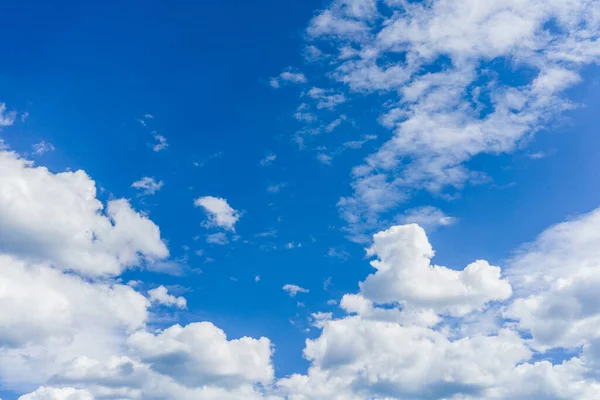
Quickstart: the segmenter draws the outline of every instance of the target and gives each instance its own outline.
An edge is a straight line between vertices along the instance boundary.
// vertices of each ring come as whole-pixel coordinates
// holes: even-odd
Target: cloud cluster
[[[144,294],[109,277],[89,273],[90,268],[65,268],[57,250],[36,253],[2,250],[0,256],[0,383],[4,389],[27,393],[22,400],[189,399],[340,400],[374,398],[397,400],[410,398],[454,400],[547,398],[591,400],[600,397],[600,333],[600,296],[595,289],[600,282],[599,246],[600,209],[549,228],[531,243],[521,248],[502,270],[480,259],[459,270],[433,264],[434,253],[424,230],[416,224],[398,225],[375,234],[368,251],[374,271],[358,284],[358,292],[343,295],[339,313],[312,312],[311,325],[321,333],[305,342],[304,357],[311,363],[306,373],[276,378],[272,361],[273,345],[268,338],[231,338],[209,321],[155,328],[150,324],[151,303],[185,308],[185,298],[172,295],[161,285]],[[87,212],[74,213],[100,201],[91,196],[73,195],[94,185],[84,172],[55,174],[21,159],[15,152],[1,152],[5,165],[12,165],[11,174],[20,184],[11,186],[33,190],[41,176],[52,192],[41,200],[68,199],[69,207],[53,207],[52,218],[70,217],[74,226],[96,227]],[[28,216],[14,212],[12,224],[0,227],[1,233],[26,226]],[[55,247],[79,250],[76,234]],[[290,296],[309,291],[294,284],[283,286]],[[130,227],[145,230],[151,221]],[[30,235],[43,228],[28,226]],[[134,222],[143,217],[130,210]],[[90,259],[79,256],[75,265]],[[96,218],[109,218],[96,212]]]
[[[95,184],[84,171],[55,173],[24,159],[15,152],[4,149],[0,151],[0,239],[0,388],[30,394],[22,395],[21,400],[84,400],[118,398],[137,399],[263,399],[259,386],[267,385],[273,380],[272,345],[267,338],[227,338],[224,332],[209,322],[199,322],[156,329],[150,323],[151,303],[186,308],[186,298],[173,296],[163,285],[148,291],[148,298],[131,286],[121,284],[118,276],[126,268],[139,266],[148,261],[164,259],[170,255],[157,226],[147,217],[138,213],[123,199],[111,200],[105,205],[96,198]]]
[[[277,381],[277,393],[291,400],[404,399],[516,399],[534,398],[591,400],[600,396],[598,338],[600,315],[600,295],[592,290],[600,274],[600,265],[597,251],[600,210],[550,228],[513,258],[506,269],[509,279],[502,277],[499,269],[479,260],[461,271],[431,265],[432,250],[422,229],[415,225],[397,226],[376,234],[369,253],[378,259],[372,262],[377,271],[360,284],[360,293],[344,295],[340,306],[349,315],[332,319],[330,315],[313,317],[322,333],[316,338],[307,340],[304,355],[311,365],[306,374],[295,374]]]
[[[458,190],[470,182],[480,183],[485,177],[476,171],[470,171],[465,165],[472,157],[482,153],[495,154],[512,151],[523,141],[546,126],[560,112],[574,107],[560,95],[566,89],[580,82],[579,71],[586,65],[600,61],[598,36],[600,31],[599,4],[598,0],[505,0],[482,3],[476,0],[441,0],[418,2],[383,0],[335,0],[310,21],[306,34],[313,48],[328,49],[328,63],[318,64],[326,69],[320,73],[331,78],[331,88],[312,88],[319,99],[329,92],[340,90],[340,84],[352,94],[377,94],[381,100],[381,124],[393,131],[393,136],[353,170],[353,195],[342,198],[339,203],[340,213],[348,223],[350,234],[357,240],[365,239],[363,233],[381,227],[380,217],[419,190],[437,193]],[[514,82],[501,77],[508,67],[512,72],[528,78]]]

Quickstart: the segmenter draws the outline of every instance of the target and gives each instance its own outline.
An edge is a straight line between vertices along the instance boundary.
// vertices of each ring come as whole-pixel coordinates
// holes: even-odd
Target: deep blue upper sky
[[[176,275],[137,270],[125,272],[121,280],[140,279],[150,287],[160,284],[176,288],[187,298],[188,308],[169,320],[153,322],[157,327],[200,320],[212,321],[231,337],[268,336],[275,345],[274,363],[276,376],[305,372],[308,362],[301,357],[305,339],[319,336],[306,320],[313,311],[341,312],[326,301],[358,290],[357,283],[373,272],[364,255],[367,244],[350,240],[337,204],[340,197],[352,196],[352,169],[393,136],[390,130],[378,123],[383,97],[394,94],[349,92],[343,83],[332,81],[327,64],[314,65],[305,61],[306,26],[318,9],[328,6],[324,1],[227,0],[217,2],[165,1],[95,2],[4,2],[1,13],[2,61],[0,65],[0,101],[29,117],[0,132],[6,144],[21,154],[31,153],[31,145],[44,141],[53,145],[55,150],[29,157],[54,172],[82,169],[103,189],[97,196],[104,201],[117,197],[128,197],[136,209],[145,211],[158,226],[171,252],[171,260],[183,265],[186,272]],[[519,143],[513,151],[474,155],[465,165],[487,175],[486,181],[452,190],[453,198],[418,189],[406,200],[385,211],[389,222],[406,210],[432,205],[457,220],[453,225],[427,229],[436,255],[433,262],[458,270],[477,258],[500,266],[520,246],[551,225],[600,205],[598,181],[600,143],[596,111],[600,106],[599,68],[588,66],[581,70],[582,83],[569,87],[562,95],[579,106],[550,120],[543,129]],[[309,138],[304,149],[293,140],[301,127],[292,116],[307,94],[300,94],[314,86],[344,89],[349,101],[328,112],[329,122],[343,114],[349,118],[333,131]],[[221,197],[242,214],[234,229],[239,238],[225,245],[206,243],[205,234],[214,232],[202,226],[206,214],[192,202],[202,196]],[[526,68],[515,67],[501,57],[489,66],[505,80],[526,84],[531,80]],[[311,82],[303,89],[291,84],[275,89],[268,82],[289,67],[304,72]],[[366,135],[377,135],[360,148],[341,152],[328,164],[318,161],[319,145],[332,149]],[[164,187],[152,196],[141,196],[131,183],[145,176],[164,181]],[[311,290],[292,299],[281,287],[289,282]],[[154,130],[169,141],[164,151],[152,152]],[[271,166],[261,166],[261,160],[271,153],[277,156]],[[427,68],[444,69],[442,58]],[[267,188],[283,183],[276,194]],[[331,248],[348,255],[333,257]],[[0,392],[5,400],[17,397]]]

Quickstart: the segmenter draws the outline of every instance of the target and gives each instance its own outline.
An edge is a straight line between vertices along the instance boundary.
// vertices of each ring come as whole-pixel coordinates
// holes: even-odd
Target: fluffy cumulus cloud
[[[399,225],[375,234],[367,253],[373,260],[356,292],[343,295],[338,312],[312,312],[309,323],[320,333],[307,340],[303,354],[310,366],[305,372],[277,378],[272,360],[274,345],[267,337],[230,337],[211,322],[194,322],[157,328],[152,326],[152,303],[184,307],[184,298],[173,296],[163,285],[150,290],[147,296],[109,276],[90,278],[86,269],[64,268],[53,251],[40,252],[34,257],[18,251],[0,250],[0,387],[24,393],[23,400],[106,400],[110,399],[269,400],[458,399],[522,400],[531,398],[592,400],[600,397],[600,310],[598,248],[600,225],[600,209],[548,229],[506,262],[504,271],[480,259],[459,270],[433,265],[434,253],[424,230],[416,224]],[[22,187],[34,187],[22,170],[41,175],[50,186],[56,179],[63,184],[52,186],[52,195],[61,199],[74,195],[72,179],[78,178],[89,187],[90,178],[82,172],[61,175],[30,165],[11,152],[4,156],[21,167],[10,170]],[[71,208],[52,208],[52,218],[64,218],[78,203],[71,200]],[[297,285],[288,284],[283,287],[291,296],[309,291]],[[60,246],[79,249],[76,235],[63,240]],[[96,211],[97,218],[110,218]],[[86,201],[98,202],[91,194]],[[21,195],[15,189],[6,192]],[[134,218],[146,218],[132,212]]]
[[[181,296],[177,297],[168,293],[168,289],[162,285],[148,291],[149,298],[151,302],[167,306],[175,306],[181,309],[185,309],[187,306],[187,302],[185,298]]]
[[[227,230],[233,231],[236,223],[240,217],[240,212],[232,208],[225,199],[211,196],[206,196],[195,199],[194,203],[196,207],[202,207],[207,214],[208,218],[208,226],[215,226],[223,228]]]
[[[170,376],[177,381],[188,386],[218,385],[236,387],[257,382],[268,384],[273,378],[273,368],[270,362],[270,358],[272,350],[270,341],[266,338],[255,339],[247,337],[234,340],[228,340],[224,332],[209,322],[191,323],[184,327],[177,325],[171,327],[156,335],[148,332],[137,332],[130,337],[128,342],[137,356],[142,360],[152,365],[152,369],[162,374]]]
[[[8,253],[34,261],[48,261],[60,269],[76,271],[91,276],[119,274],[124,268],[135,266],[143,262],[152,262],[168,257],[169,251],[160,236],[160,230],[149,218],[133,209],[126,199],[111,200],[105,206],[97,199],[95,182],[83,171],[54,173],[41,166],[37,166],[12,151],[0,151],[0,221],[0,252]]]
[[[42,383],[58,372],[64,363],[81,354],[97,357],[102,357],[118,350],[122,335],[144,327],[147,319],[148,300],[128,286],[111,283],[91,283],[75,275],[64,273],[46,264],[33,264],[3,254],[0,258],[0,306],[3,311],[0,316],[0,380],[10,387],[20,387],[29,383]]]
[[[370,263],[378,271],[368,276],[366,280],[360,284],[361,292],[366,298],[378,303],[391,303],[398,302],[409,308],[429,308],[437,312],[455,315],[462,315],[481,308],[490,301],[507,299],[511,294],[511,287],[506,279],[502,279],[500,268],[493,266],[482,260],[475,261],[461,271],[430,264],[434,253],[423,229],[415,224],[396,226],[374,235],[373,246],[366,252],[370,255],[376,255],[378,259]]]
[[[339,400],[372,398],[393,400],[418,399],[575,399],[590,400],[600,397],[598,342],[599,295],[591,290],[577,290],[587,285],[591,288],[599,271],[597,250],[600,210],[550,228],[509,262],[506,272],[514,288],[513,296],[509,282],[500,276],[500,270],[480,260],[459,272],[431,265],[432,250],[422,229],[415,225],[397,226],[377,234],[369,253],[379,258],[372,264],[378,271],[361,284],[359,294],[346,294],[339,305],[348,315],[332,319],[330,314],[313,317],[315,327],[321,329],[320,336],[306,341],[304,356],[311,364],[306,374],[294,374],[277,381],[276,392],[292,400]]]
[[[383,0],[335,0],[312,19],[307,28],[308,41],[313,48],[327,49],[329,62],[319,64],[321,74],[332,78],[330,87],[313,88],[312,97],[324,99],[327,94],[345,88],[352,96],[339,93],[344,99],[363,94],[380,94],[381,101],[380,123],[392,131],[391,138],[353,170],[353,195],[343,198],[339,204],[342,217],[348,221],[350,233],[359,241],[362,232],[378,228],[381,216],[417,191],[452,192],[471,182],[481,182],[484,177],[478,172],[469,170],[465,165],[473,156],[483,153],[494,154],[513,151],[523,140],[544,127],[551,118],[573,106],[560,95],[566,89],[580,82],[579,71],[586,65],[600,61],[598,37],[600,31],[599,4],[598,0],[505,0],[483,3],[476,0],[437,0],[418,2]],[[529,79],[517,84],[501,79],[503,66],[492,60],[502,60],[505,65],[512,65],[515,73],[525,72]],[[326,100],[320,106],[330,108],[338,102]]]
[[[600,281],[600,209],[589,214],[554,226],[544,232],[532,243],[524,247],[521,254],[512,260],[508,272],[512,285],[520,296],[504,313],[506,317],[517,320],[521,329],[532,336],[531,345],[535,348],[541,350],[558,347],[576,349],[582,346],[596,362],[600,361],[598,350],[600,334],[600,296],[597,289]]]
[[[106,213],[96,195],[94,182],[82,171],[55,174],[42,167],[38,167],[5,149],[0,154],[2,172],[0,179],[1,224],[0,271],[0,318],[0,388],[22,393],[22,400],[162,399],[262,399],[264,390],[273,380],[272,343],[266,338],[227,338],[224,332],[209,322],[196,322],[157,329],[150,325],[152,303],[186,308],[184,297],[175,297],[163,286],[151,289],[146,297],[132,285],[123,285],[116,276],[125,268],[147,259],[168,257],[168,250],[160,238],[158,227],[145,216],[135,212],[125,200],[114,200],[108,203]]]

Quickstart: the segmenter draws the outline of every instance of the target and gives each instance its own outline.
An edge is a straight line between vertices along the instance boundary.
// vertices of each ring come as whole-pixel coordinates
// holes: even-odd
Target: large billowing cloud
[[[150,298],[115,279],[125,268],[168,256],[169,252],[159,233],[159,228],[147,217],[133,210],[126,200],[109,201],[104,213],[102,203],[97,199],[94,183],[84,171],[55,173],[34,165],[13,152],[2,150],[0,157],[0,310],[0,387],[19,392],[32,391],[21,400],[82,400],[119,398],[142,399],[214,399],[263,398],[258,385],[268,385],[274,377],[271,363],[272,345],[268,338],[255,339],[248,337],[229,339],[224,332],[209,322],[199,322],[157,329],[148,325],[151,302],[185,307],[185,298],[172,296],[162,285],[148,292]]]
[[[107,203],[106,209],[96,197],[95,183],[84,171],[53,173],[43,166],[36,166],[12,151],[0,151],[0,242],[0,252],[13,254],[18,257],[36,262],[46,261],[63,270],[70,270],[90,276],[117,275],[125,268],[137,265],[144,261],[151,261],[166,258],[170,253],[161,238],[158,226],[145,216],[132,209],[128,201],[124,199],[112,200]]]
[[[349,314],[336,319],[321,318],[315,326],[322,330],[317,338],[307,340],[304,355],[311,364],[307,374],[296,374],[277,381],[277,391],[292,400],[359,399],[371,398],[395,400],[414,399],[574,399],[591,400],[600,397],[600,383],[597,379],[600,368],[599,345],[600,295],[596,289],[600,270],[598,250],[600,225],[600,210],[551,227],[509,261],[507,273],[515,292],[511,298],[511,287],[498,268],[480,260],[460,272],[429,265],[433,252],[423,231],[415,225],[396,226],[375,235],[370,254],[379,257],[372,264],[378,271],[361,284],[360,294],[346,294],[340,307]],[[377,302],[396,302],[396,307],[380,307]]]
[[[344,295],[340,304],[341,314],[314,313],[314,324],[321,334],[306,341],[304,356],[311,365],[306,372],[276,379],[272,362],[273,345],[268,338],[228,338],[224,331],[207,321],[157,328],[149,326],[151,301],[177,300],[165,290],[145,295],[110,278],[90,280],[85,269],[62,268],[52,251],[31,257],[15,252],[0,254],[0,381],[3,388],[32,393],[22,396],[22,400],[186,399],[354,400],[373,398],[391,400],[418,399],[596,399],[600,394],[600,384],[595,377],[600,373],[599,343],[600,297],[594,289],[599,275],[600,210],[549,228],[532,243],[522,248],[502,270],[480,259],[459,271],[433,264],[434,252],[423,229],[415,224],[394,226],[375,235],[367,253],[374,258],[357,292]],[[556,358],[562,349],[569,351]]]
[[[271,342],[266,338],[255,339],[247,337],[234,340],[228,340],[224,332],[209,322],[191,323],[184,327],[177,325],[171,327],[158,334],[153,334],[146,332],[137,332],[130,336],[128,343],[140,359],[151,364],[153,369],[163,374],[171,376],[177,381],[188,386],[200,386],[210,384],[222,384],[228,386],[239,386],[245,383],[250,384],[255,382],[268,383],[273,379],[273,368],[270,363],[271,349]]]

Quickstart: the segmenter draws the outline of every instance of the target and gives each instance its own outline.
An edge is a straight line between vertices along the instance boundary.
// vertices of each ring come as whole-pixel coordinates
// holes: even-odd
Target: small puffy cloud
[[[50,143],[43,141],[39,142],[39,143],[32,145],[33,149],[33,153],[37,155],[41,155],[47,152],[54,151],[55,147]]]
[[[130,187],[141,190],[143,195],[152,195],[162,188],[164,184],[162,180],[157,182],[153,177],[143,177],[139,180],[134,182]]]
[[[299,72],[295,72],[290,70],[282,72],[279,76],[270,79],[269,83],[271,87],[275,88],[279,88],[282,84],[289,83],[293,83],[298,84],[305,83],[308,81],[306,77],[303,73]]]
[[[291,296],[289,297],[294,297],[299,293],[309,293],[309,290],[293,284],[285,284],[282,289],[287,292]]]
[[[208,234],[206,236],[206,242],[210,244],[224,245],[229,243],[229,239],[228,239],[226,234],[222,232],[216,232],[218,233]]]
[[[240,216],[240,212],[232,208],[225,199],[211,196],[198,197],[194,202],[195,206],[203,208],[208,216],[208,225],[220,227],[231,231],[235,231],[234,227]]]
[[[128,201],[124,199],[111,200],[105,205],[97,199],[95,182],[83,171],[54,173],[43,167],[37,167],[30,161],[24,159],[14,152],[0,150],[0,207],[0,251],[19,256],[32,261],[48,261],[60,269],[71,270],[88,275],[116,275],[126,268],[135,266],[145,262],[151,263],[169,256],[169,251],[160,236],[160,230],[149,218],[133,210]]]
[[[177,297],[168,293],[168,289],[162,285],[148,291],[149,298],[152,303],[157,303],[161,305],[170,306],[176,306],[177,308],[184,309],[187,307],[187,302],[185,298],[181,296]]]
[[[271,165],[276,159],[277,157],[275,154],[271,153],[268,154],[264,157],[266,158],[261,159],[260,164],[263,167]]]
[[[448,216],[438,208],[430,206],[424,206],[407,210],[400,219],[405,224],[415,223],[428,230],[433,230],[438,227],[452,225],[457,222],[457,218]]]

